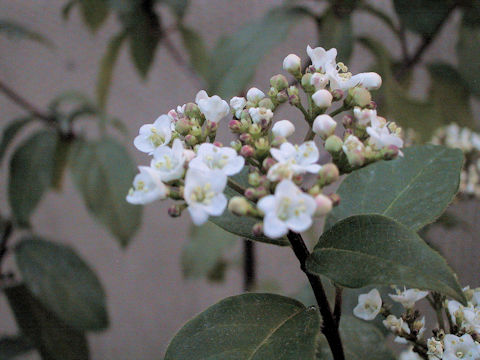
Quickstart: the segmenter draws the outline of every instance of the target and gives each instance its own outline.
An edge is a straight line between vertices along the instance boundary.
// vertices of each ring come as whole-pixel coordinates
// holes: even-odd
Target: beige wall
[[[91,265],[98,273],[107,291],[111,326],[108,331],[90,336],[93,359],[120,360],[132,359],[143,360],[161,358],[169,340],[185,321],[209,305],[226,296],[241,293],[241,277],[237,269],[230,271],[223,285],[183,281],[180,271],[179,256],[189,225],[188,215],[178,220],[165,217],[168,203],[156,203],[145,208],[142,228],[126,251],[121,251],[112,237],[89,217],[69,178],[61,193],[49,193],[42,201],[33,220],[36,231],[43,235],[72,245]],[[0,17],[12,18],[47,35],[58,46],[52,51],[27,41],[15,42],[0,38],[0,78],[40,106],[45,106],[53,96],[66,89],[79,89],[93,95],[97,68],[107,40],[118,29],[114,18],[95,36],[86,31],[76,11],[72,13],[70,21],[64,22],[59,15],[63,0],[0,0]],[[149,122],[176,105],[190,101],[198,90],[193,82],[174,62],[162,47],[157,53],[156,62],[147,82],[141,83],[132,66],[125,48],[116,69],[109,110],[128,124],[131,140],[141,124]],[[220,34],[233,31],[251,18],[260,16],[280,0],[192,0],[187,19],[193,27],[199,29],[211,46]],[[476,228],[466,234],[460,231],[439,235],[448,257],[463,279],[479,286],[477,274],[480,267],[477,258],[479,246],[475,244]],[[258,249],[261,259],[259,269],[261,279],[278,278],[285,292],[294,292],[303,280],[295,259],[288,249],[259,245]],[[313,25],[307,21],[297,26],[284,43],[274,49],[258,68],[255,84],[265,89],[270,76],[280,71],[283,57],[292,52],[305,56],[304,49],[308,43],[315,44],[316,37]],[[446,28],[426,58],[453,60],[454,46],[453,32]],[[397,48],[395,43],[383,38],[385,30],[382,24],[361,15],[355,17],[356,32],[371,34]],[[0,128],[8,120],[23,112],[0,95]],[[15,332],[15,326],[6,306],[4,299],[0,297],[0,332]],[[363,70],[372,58],[357,47],[352,62],[354,71]],[[1,168],[0,187],[0,209],[7,212],[5,188],[6,165]],[[476,204],[468,204],[460,214],[473,223],[476,219]],[[129,148],[139,164],[147,160],[129,144]],[[419,93],[428,85],[420,72]],[[390,9],[390,2],[376,1],[376,5]],[[281,116],[295,119],[296,112],[288,112]],[[450,27],[459,19],[457,15]]]

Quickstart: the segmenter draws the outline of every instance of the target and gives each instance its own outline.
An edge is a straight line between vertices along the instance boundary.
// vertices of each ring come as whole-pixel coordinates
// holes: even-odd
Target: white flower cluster
[[[407,312],[399,317],[390,313],[389,307],[384,304],[378,290],[373,288],[369,293],[360,295],[358,299],[358,305],[353,309],[354,315],[364,320],[372,320],[381,313],[385,318],[382,323],[389,331],[396,335],[395,342],[413,345],[409,349],[401,353],[399,359],[412,360],[427,358],[431,360],[480,359],[480,343],[474,340],[480,337],[480,289],[472,289],[465,287],[464,292],[469,304],[465,306],[454,300],[449,300],[440,305],[444,307],[446,314],[450,316],[450,325],[451,334],[445,334],[444,329],[433,329],[434,336],[425,340],[424,335],[426,331],[425,322],[425,317],[420,318],[419,312],[414,309],[415,303],[429,295],[428,291],[413,289],[396,290],[396,294],[388,294],[392,300],[401,304]],[[435,301],[433,295],[429,302]],[[419,351],[423,356],[419,356]]]

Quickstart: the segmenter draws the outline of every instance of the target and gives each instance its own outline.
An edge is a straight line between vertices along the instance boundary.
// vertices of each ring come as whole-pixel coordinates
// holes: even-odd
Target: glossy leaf
[[[343,181],[337,192],[341,198],[340,205],[334,208],[327,219],[326,228],[332,227],[335,222],[353,215],[376,213],[390,217],[405,225],[413,230],[417,230],[437,219],[453,199],[458,190],[460,174],[463,164],[463,155],[460,150],[434,145],[423,145],[404,149],[404,156],[391,161],[383,161],[375,163],[352,173]]]
[[[12,21],[7,19],[0,19],[0,34],[3,33],[13,39],[26,39],[40,43],[49,47],[53,47],[53,43],[48,39],[39,33],[31,30],[21,24]]]
[[[54,156],[57,142],[57,135],[51,131],[44,130],[36,133],[18,146],[10,161],[9,183],[8,187],[9,203],[16,221],[23,226],[28,225],[30,216],[33,211],[36,207],[41,199],[43,194],[52,182],[55,158]]]
[[[357,319],[352,316],[345,315],[341,318],[340,333],[343,341],[345,356],[346,360],[362,360],[366,359],[373,360],[392,360],[397,359],[386,345],[384,335],[374,324]],[[320,338],[319,351],[317,356],[317,360],[331,360],[332,356],[325,338],[323,336]]]
[[[81,194],[88,209],[97,220],[106,226],[119,241],[122,246],[126,246],[140,225],[142,211],[141,207],[132,205],[126,202],[125,198],[136,172],[134,163],[125,148],[112,138],[104,138],[97,141],[78,140],[72,150],[70,163],[74,182]]]
[[[182,250],[181,259],[182,271],[185,278],[199,278],[208,276],[213,271],[214,271],[222,260],[225,251],[230,248],[236,243],[237,237],[223,230],[214,224],[208,222],[201,226],[192,226],[189,236]]]
[[[221,59],[221,61],[213,61],[210,66],[209,87],[209,93],[217,94],[224,98],[228,98],[237,94],[247,86],[254,74],[256,66],[269,51],[274,46],[284,40],[292,26],[306,14],[306,10],[298,7],[281,7],[268,12],[263,18],[252,23],[243,25],[238,32],[221,39],[212,52],[211,59]]]
[[[4,156],[9,145],[14,139],[17,134],[23,129],[23,127],[33,120],[33,118],[29,116],[27,117],[21,118],[14,120],[9,123],[4,127],[2,137],[0,141],[0,163]]]
[[[298,301],[282,296],[270,294],[256,294],[250,293],[227,298],[214,305],[191,320],[180,330],[170,343],[166,353],[165,360],[218,359],[227,360],[294,359],[311,360],[315,359],[316,340],[320,327],[320,320],[317,310],[313,308],[306,308]]]
[[[454,274],[443,258],[423,241],[414,231],[394,220],[381,215],[357,215],[345,219],[337,223],[329,230],[322,234],[310,257],[307,259],[306,268],[308,272],[325,276],[341,286],[352,288],[358,288],[370,285],[395,285],[437,291],[457,300],[466,303],[462,290]]]
[[[70,326],[80,331],[95,330],[104,330],[108,325],[108,316],[106,308],[105,293],[96,275],[84,261],[69,247],[35,237],[29,237],[21,240],[15,248],[15,259],[26,286],[35,297],[47,308],[54,313],[63,321]]]
[[[209,64],[210,59],[209,54],[203,39],[197,31],[188,27],[181,25],[179,29],[182,36],[183,43],[185,48],[189,53],[190,63],[192,67],[195,71],[206,79],[208,78]]]
[[[105,109],[107,102],[108,96],[112,81],[113,73],[115,66],[116,62],[118,58],[121,47],[126,38],[127,34],[125,32],[121,32],[113,37],[110,41],[108,45],[107,50],[101,60],[99,72],[97,80],[96,94],[99,108]]]
[[[478,97],[480,94],[480,63],[478,60],[480,57],[480,48],[478,45],[480,42],[480,28],[477,15],[475,23],[472,21],[468,14],[470,13],[479,15],[480,11],[474,12],[469,10],[465,12],[459,31],[457,47],[458,61],[458,70],[472,93]]]
[[[90,30],[94,32],[97,31],[107,18],[109,10],[107,0],[80,0],[80,7],[83,19],[83,20]]]
[[[13,359],[34,349],[34,345],[29,339],[21,335],[16,336],[4,336],[0,338],[0,359],[5,360]]]
[[[39,302],[33,297],[26,287],[21,285],[4,289],[9,304],[13,312],[19,328],[22,332],[36,347],[43,359],[48,360],[89,360],[89,355],[88,344],[84,334],[73,329],[57,318],[56,315],[49,311]]]

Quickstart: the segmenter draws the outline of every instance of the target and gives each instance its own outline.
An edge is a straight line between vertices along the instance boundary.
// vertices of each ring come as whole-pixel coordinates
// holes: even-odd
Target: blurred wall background
[[[134,359],[141,360],[161,358],[171,337],[192,316],[222,298],[242,292],[242,279],[239,266],[228,272],[225,283],[215,285],[202,281],[186,281],[182,278],[179,255],[190,225],[187,214],[177,220],[166,216],[169,203],[156,203],[145,208],[142,227],[127,249],[122,251],[115,240],[88,215],[77,192],[68,176],[60,193],[49,192],[43,199],[32,221],[38,233],[73,246],[89,263],[99,275],[107,292],[111,326],[106,332],[89,336],[93,360]],[[99,61],[104,52],[106,42],[117,29],[118,24],[111,16],[108,25],[93,36],[80,20],[78,11],[72,12],[69,22],[62,21],[60,13],[64,0],[0,0],[1,17],[16,20],[41,32],[55,43],[56,49],[50,50],[28,41],[16,42],[0,37],[0,78],[40,107],[44,107],[50,99],[64,90],[77,89],[93,95]],[[114,74],[114,81],[108,109],[128,124],[130,144],[141,124],[148,123],[175,106],[192,100],[198,90],[195,83],[175,62],[163,47],[157,52],[155,64],[145,83],[139,79],[124,47]],[[280,4],[280,0],[192,0],[185,20],[206,38],[207,44],[212,45],[221,34],[230,33],[253,18],[259,17],[273,6]],[[471,225],[469,229],[450,232],[436,231],[435,236],[453,268],[457,271],[462,283],[478,286],[480,244],[477,240],[477,202],[463,203],[456,213]],[[284,293],[293,293],[299,289],[304,279],[290,250],[258,244],[257,249],[260,280],[278,279]],[[270,76],[280,71],[283,57],[294,52],[305,58],[306,44],[316,44],[317,38],[313,24],[306,20],[296,26],[282,44],[269,53],[258,68],[252,84],[266,90]],[[450,31],[460,18],[454,14],[423,60],[455,61],[455,31]],[[398,54],[400,50],[390,48],[395,42],[384,35],[389,34],[382,23],[363,14],[355,14],[354,19],[355,32],[368,34],[386,44],[392,52]],[[350,65],[354,72],[365,70],[373,60],[366,51],[356,45]],[[0,128],[10,119],[19,115],[23,111],[0,95]],[[0,297],[0,329],[9,332],[15,331],[15,325],[4,299]],[[428,86],[426,73],[418,72],[415,76],[415,93],[422,94]],[[1,176],[0,208],[7,212],[5,176]],[[130,145],[129,149],[139,164],[148,161]],[[373,1],[375,5],[392,12],[390,1]],[[289,110],[281,116],[295,121],[299,114]],[[219,138],[227,136],[227,131],[222,131]],[[5,162],[0,172],[7,171]],[[235,252],[240,253],[240,241]],[[416,44],[416,39],[412,38],[411,46]]]

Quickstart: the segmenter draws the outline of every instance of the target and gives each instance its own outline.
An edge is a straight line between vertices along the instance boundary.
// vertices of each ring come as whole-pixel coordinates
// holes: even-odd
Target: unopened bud
[[[223,147],[223,143],[219,141],[215,141],[214,140],[213,145],[219,147]]]
[[[263,168],[265,172],[269,172],[268,171],[272,166],[276,164],[276,162],[273,158],[269,157],[266,157],[262,163],[262,168]]]
[[[187,118],[183,117],[181,118],[179,118],[177,122],[175,124],[175,129],[179,134],[184,135],[188,134],[190,131],[192,127],[192,125],[190,121]]]
[[[262,129],[261,128],[259,124],[251,124],[249,128],[249,133],[254,137],[260,134]]]
[[[325,114],[323,114],[316,117],[313,123],[312,130],[315,134],[319,135],[322,139],[325,139],[334,134],[337,124],[335,120],[330,116]]]
[[[243,97],[238,97],[234,96],[230,101],[230,105],[232,109],[236,112],[236,111],[243,110],[246,104],[246,99]]]
[[[286,89],[288,86],[288,82],[285,76],[281,74],[279,74],[272,76],[270,79],[270,85],[274,88],[279,91]]]
[[[260,177],[259,173],[255,172],[253,172],[249,174],[248,179],[248,183],[252,186],[256,187],[260,185]]]
[[[239,152],[242,146],[242,144],[240,140],[235,140],[231,142],[230,143],[230,147],[232,147],[235,151]]]
[[[265,97],[265,95],[262,91],[255,87],[253,87],[249,89],[246,95],[247,100],[252,103],[256,104]]]
[[[315,91],[315,87],[311,84],[312,75],[311,73],[307,73],[303,75],[301,80],[301,84],[306,93],[312,93]]]
[[[317,194],[314,199],[316,204],[315,216],[323,216],[329,213],[332,209],[332,200],[328,197],[323,194]]]
[[[247,215],[251,207],[251,205],[247,199],[245,197],[241,196],[235,196],[230,199],[230,200],[228,204],[228,210],[234,214],[238,216],[243,216]]]
[[[196,103],[187,103],[185,107],[185,109],[184,114],[189,118],[200,118],[202,115],[200,110]]]
[[[274,111],[275,107],[271,99],[269,98],[265,98],[260,101],[259,100],[258,106],[261,107]]]
[[[346,151],[345,153],[347,157],[348,163],[354,168],[362,166],[365,162],[365,156],[363,152],[359,150],[353,149],[355,150]]]
[[[349,115],[345,115],[342,120],[342,123],[345,128],[351,128],[353,125],[355,120],[354,120],[353,116]]]
[[[198,142],[197,138],[194,136],[190,134],[189,134],[185,136],[185,143],[190,146],[195,146]]]
[[[287,101],[288,101],[289,97],[286,90],[283,90],[279,92],[278,93],[276,97],[276,98],[279,103],[283,103]]]
[[[241,131],[241,122],[237,120],[230,120],[228,124],[230,130],[234,133],[240,133]]]
[[[246,189],[245,188],[244,194],[246,198],[253,201],[257,199],[256,194],[256,188],[250,187]]]
[[[243,157],[248,158],[254,156],[255,152],[254,148],[252,146],[248,145],[243,145],[240,151],[240,153]]]
[[[276,88],[272,87],[271,87],[267,94],[271,99],[276,99],[277,96],[279,92]]]
[[[338,206],[340,203],[340,196],[338,194],[334,193],[333,193],[329,195],[328,196],[332,202],[332,206]]]
[[[324,89],[329,81],[327,76],[323,74],[316,72],[314,72],[310,80],[311,85],[317,90]]]
[[[340,89],[336,89],[331,92],[333,100],[334,101],[340,101],[344,96],[344,91]]]
[[[242,133],[239,137],[240,141],[247,144],[253,143],[253,138],[251,134],[247,133]]]
[[[391,160],[396,158],[399,154],[399,148],[393,145],[391,145],[386,148],[382,149],[383,157],[384,160]]]
[[[272,147],[281,147],[279,146],[288,140],[285,137],[277,136],[272,140],[271,146],[272,144]]]
[[[322,109],[324,109],[330,107],[332,103],[332,99],[333,99],[332,95],[329,91],[324,89],[319,89],[321,90],[317,90],[312,96],[312,99],[316,106]]]
[[[321,169],[318,174],[319,177],[319,181],[322,186],[325,186],[331,184],[335,182],[339,179],[339,171],[338,167],[334,164],[333,163],[329,163],[324,165],[323,165]]]
[[[206,127],[207,133],[211,134],[216,132],[218,128],[218,122],[214,122],[207,120]]]
[[[269,140],[264,137],[261,137],[255,141],[255,148],[258,150],[262,151],[263,150],[267,150],[267,152],[270,148],[269,142],[267,141]]]
[[[281,137],[285,138],[290,136],[294,133],[295,129],[295,127],[291,121],[287,120],[280,120],[273,125],[272,130],[272,134],[276,137]]]
[[[184,208],[184,206],[177,205],[173,205],[169,207],[167,211],[169,216],[173,217],[177,217],[181,216],[182,211]]]
[[[368,109],[375,110],[377,107],[377,105],[375,101],[371,101],[366,107]]]
[[[263,236],[263,223],[262,222],[255,224],[252,228],[252,234],[257,237]]]
[[[340,152],[342,150],[343,142],[339,137],[335,135],[330,135],[325,142],[325,150],[332,154]]]
[[[200,126],[196,125],[192,126],[192,127],[190,131],[190,134],[193,136],[201,136],[202,134],[202,130]]]
[[[290,54],[284,59],[283,64],[283,69],[287,71],[291,74],[296,77],[300,77],[301,73],[301,58],[294,54]]]
[[[368,105],[371,101],[371,96],[370,92],[366,89],[362,87],[355,87],[350,89],[349,88],[348,95],[346,101],[346,103],[350,106],[358,106],[362,108],[363,108]]]

